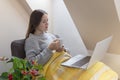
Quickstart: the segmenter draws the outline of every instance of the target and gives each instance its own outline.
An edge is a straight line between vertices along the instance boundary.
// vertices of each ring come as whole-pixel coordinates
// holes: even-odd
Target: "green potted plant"
[[[41,75],[43,74],[41,73],[43,69],[43,67],[36,62],[38,61],[32,61],[31,63],[28,61],[24,59],[19,59],[21,58],[14,57],[9,60],[8,61],[6,57],[6,60],[4,56],[4,59],[1,58],[0,60],[2,61],[6,61],[6,63],[12,63],[13,65],[11,69],[7,72],[3,72],[0,76],[0,80],[46,80],[44,76],[45,75]]]

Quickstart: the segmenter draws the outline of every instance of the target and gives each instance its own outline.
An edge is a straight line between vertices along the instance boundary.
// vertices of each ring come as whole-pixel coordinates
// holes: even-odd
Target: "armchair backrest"
[[[23,60],[26,56],[24,48],[25,40],[26,39],[22,39],[20,40],[16,40],[11,43],[11,52],[12,56],[18,57],[19,58],[23,58]]]

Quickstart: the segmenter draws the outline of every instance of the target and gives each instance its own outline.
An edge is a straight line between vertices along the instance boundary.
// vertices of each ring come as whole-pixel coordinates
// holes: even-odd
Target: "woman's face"
[[[44,32],[46,32],[48,29],[48,15],[46,14],[44,14],[41,19],[41,21],[38,27],[37,26],[37,30]]]

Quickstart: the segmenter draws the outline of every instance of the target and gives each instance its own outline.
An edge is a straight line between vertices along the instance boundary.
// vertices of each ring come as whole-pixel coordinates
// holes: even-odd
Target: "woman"
[[[26,35],[26,39],[25,46],[26,56],[29,61],[37,60],[38,63],[42,65],[44,65],[44,72],[43,72],[47,79],[48,80],[117,80],[118,77],[116,73],[102,63],[99,62],[97,63],[87,70],[83,70],[75,68],[72,68],[61,66],[61,63],[65,61],[70,58],[70,55],[66,52],[64,52],[64,47],[62,46],[61,48],[61,45],[60,40],[55,37],[55,35],[48,33],[47,34],[48,26],[48,16],[46,12],[42,10],[34,10],[31,15],[30,18],[28,31]],[[57,52],[52,52],[55,51]]]
[[[27,59],[31,62],[33,60],[37,60],[39,64],[43,65],[48,62],[48,61],[51,57],[53,52],[53,50],[55,50],[59,52],[65,49],[63,47],[59,47],[61,46],[60,44],[60,40],[56,38],[56,36],[52,34],[48,33],[47,34],[48,26],[48,15],[45,11],[41,10],[36,10],[34,11],[33,11],[30,17],[29,26],[26,36],[25,48],[26,54]]]

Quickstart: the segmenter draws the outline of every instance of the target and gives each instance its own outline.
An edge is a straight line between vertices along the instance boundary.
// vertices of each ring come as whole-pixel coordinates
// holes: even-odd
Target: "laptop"
[[[83,55],[77,55],[62,63],[61,65],[69,67],[79,68],[83,69],[87,69],[96,62],[102,60],[103,56],[104,57],[107,50],[112,39],[112,36],[109,37],[101,41],[97,42],[97,43],[93,52],[92,56],[88,56],[87,54],[87,56]]]

